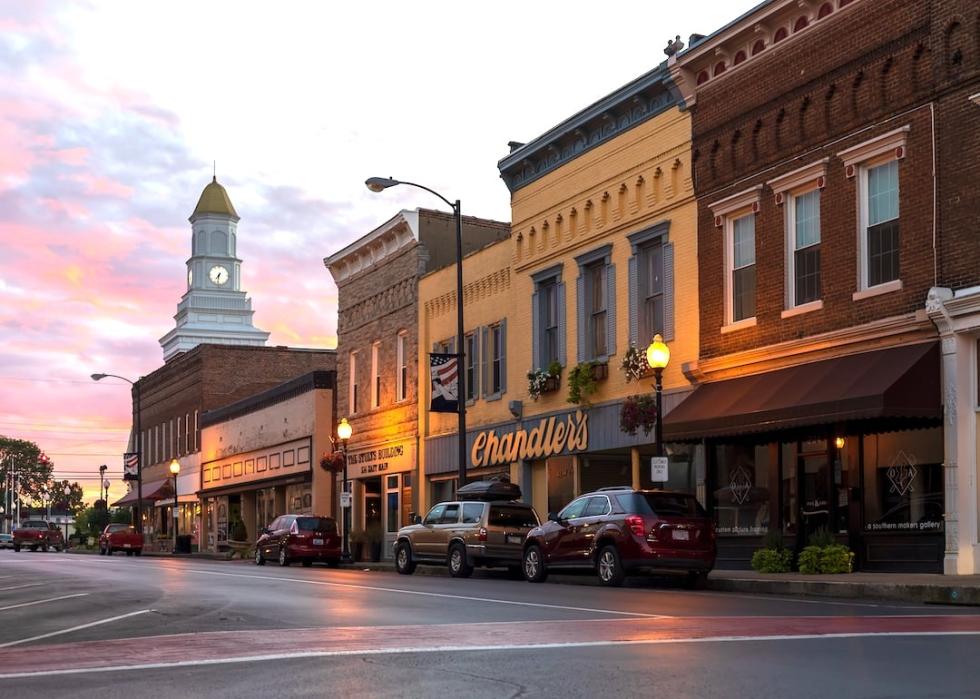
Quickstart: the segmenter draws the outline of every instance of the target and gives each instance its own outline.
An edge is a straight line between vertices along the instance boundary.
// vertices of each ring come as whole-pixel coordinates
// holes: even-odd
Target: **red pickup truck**
[[[115,523],[107,525],[99,539],[99,549],[100,555],[111,555],[116,551],[124,551],[130,556],[134,555],[138,556],[142,554],[143,542],[142,535],[131,525]]]
[[[14,552],[18,552],[22,548],[29,548],[34,551],[47,551],[50,547],[58,551],[63,551],[65,547],[64,537],[58,525],[42,520],[27,520],[12,532]]]

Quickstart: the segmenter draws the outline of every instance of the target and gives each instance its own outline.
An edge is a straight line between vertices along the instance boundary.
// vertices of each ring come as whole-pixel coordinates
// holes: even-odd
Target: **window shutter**
[[[489,367],[490,354],[488,348],[488,344],[489,334],[488,329],[485,326],[478,329],[478,336],[481,349],[480,350],[481,360],[480,367],[482,396],[489,395],[490,384],[489,377]]]
[[[558,336],[557,345],[558,361],[562,366],[566,366],[566,334],[567,330],[566,317],[566,301],[565,286],[564,282],[557,283],[558,329]]]
[[[507,330],[506,325],[507,323],[506,318],[500,321],[501,354],[500,361],[500,394],[506,393],[507,388],[507,369],[506,365],[507,357]]]
[[[629,258],[628,265],[628,285],[629,307],[629,340],[632,345],[639,346],[639,307],[640,303],[639,298],[638,269],[638,257],[634,255]]]
[[[474,400],[480,396],[481,382],[481,356],[479,339],[480,337],[478,329],[472,336],[472,343],[473,351],[472,362],[474,370],[473,381],[473,386],[468,388],[468,393],[472,394]]]
[[[541,368],[541,338],[543,330],[541,324],[541,294],[537,291],[532,294],[532,370]]]
[[[577,340],[577,362],[580,363],[586,361],[586,342],[587,332],[585,294],[585,278],[582,273],[576,280],[577,291],[576,296]]]
[[[606,330],[607,356],[612,356],[616,354],[616,332],[617,328],[616,317],[616,298],[615,275],[615,264],[610,264],[606,266],[606,283],[607,287],[606,292]]]
[[[663,273],[664,295],[664,341],[672,341],[674,338],[674,251],[672,242],[663,246]]]

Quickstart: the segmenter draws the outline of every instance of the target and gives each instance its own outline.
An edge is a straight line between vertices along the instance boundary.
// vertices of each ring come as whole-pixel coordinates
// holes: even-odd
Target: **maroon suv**
[[[549,521],[529,532],[524,545],[523,568],[526,579],[531,582],[543,582],[552,568],[583,568],[595,570],[602,585],[619,586],[629,572],[644,569],[678,570],[687,572],[691,585],[700,585],[714,565],[716,554],[714,525],[696,499],[688,493],[660,490],[634,490],[628,487],[604,488],[577,498],[556,515],[549,513]]]
[[[309,515],[288,514],[278,517],[267,528],[263,529],[256,543],[254,560],[257,565],[264,565],[267,560],[275,560],[282,566],[286,566],[295,561],[301,561],[304,566],[311,566],[314,561],[324,562],[333,567],[338,566],[341,555],[341,545],[336,523],[333,518]]]

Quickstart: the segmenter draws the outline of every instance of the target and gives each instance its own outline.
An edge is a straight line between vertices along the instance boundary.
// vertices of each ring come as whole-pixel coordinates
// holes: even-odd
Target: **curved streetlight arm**
[[[113,374],[92,374],[91,377],[94,381],[99,381],[104,378],[111,377],[120,379],[135,386],[135,382],[125,377]]]
[[[458,209],[459,202],[454,203],[436,191],[423,185],[411,182],[399,181],[400,184],[408,185],[427,191],[445,202],[454,212]]]
[[[428,192],[439,198],[449,206],[453,211],[458,213],[459,206],[459,202],[454,203],[449,200],[438,192],[426,186],[417,183],[389,178],[371,177],[365,183],[371,191],[378,193],[388,188],[399,185],[406,185],[418,188]]]

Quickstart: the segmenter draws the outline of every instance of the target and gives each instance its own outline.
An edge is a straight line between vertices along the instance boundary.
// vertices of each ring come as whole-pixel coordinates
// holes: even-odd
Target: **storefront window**
[[[941,427],[928,429],[865,435],[864,440],[864,468],[865,516],[864,529],[869,532],[887,532],[910,531],[938,532],[943,530],[944,504],[942,465],[943,451]]]
[[[781,474],[782,522],[783,533],[795,534],[797,530],[798,496],[797,461],[797,442],[782,443]]]
[[[453,499],[455,495],[456,485],[456,479],[445,479],[447,480],[432,481],[431,486],[432,497],[430,503],[435,504]]]
[[[574,498],[574,463],[572,457],[555,457],[547,460],[547,478],[548,512],[558,512]]]
[[[692,493],[696,493],[697,473],[703,459],[703,451],[700,445],[688,444],[669,444],[664,445],[668,460],[668,480],[664,482],[653,482],[651,478],[651,467],[650,458],[656,454],[653,450],[642,450],[640,457],[640,483],[642,488],[661,488]],[[626,485],[631,481],[627,480]]]
[[[400,526],[399,509],[399,475],[391,475],[385,477],[386,483],[386,530],[390,533],[397,532]]]
[[[600,455],[590,455],[581,459],[580,480],[580,493],[586,493],[594,491],[602,487],[623,486],[629,486],[632,481],[632,472],[629,454]]]
[[[715,445],[713,508],[718,535],[728,536],[757,536],[766,534],[769,526],[769,502],[770,496],[768,485],[770,462],[770,453],[768,445],[736,445]]]

